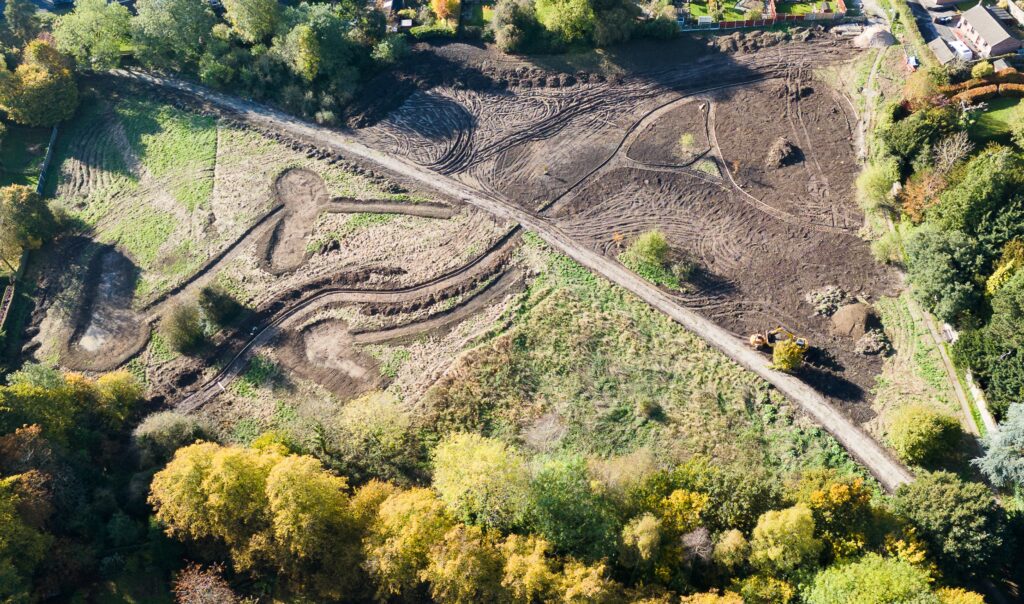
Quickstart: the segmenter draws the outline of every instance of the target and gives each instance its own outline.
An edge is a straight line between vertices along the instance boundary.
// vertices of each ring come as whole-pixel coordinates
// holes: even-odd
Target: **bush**
[[[999,92],[999,86],[996,84],[981,86],[960,92],[953,97],[953,101],[961,101],[971,105],[995,97]]]
[[[440,39],[449,38],[455,38],[456,32],[454,28],[441,21],[433,25],[422,25],[411,28],[409,32],[416,40]]]
[[[197,303],[180,303],[171,308],[161,322],[160,329],[164,338],[173,349],[184,354],[197,354],[206,342],[206,336],[203,329],[200,310]]]
[[[376,44],[371,54],[372,58],[377,61],[386,64],[392,64],[408,56],[410,51],[404,35],[389,35],[383,40]]]
[[[879,238],[871,242],[870,248],[872,254],[876,261],[889,264],[898,263],[902,261],[902,244],[901,237],[898,231],[888,231]]]
[[[230,325],[239,318],[245,308],[221,285],[209,285],[202,288],[199,294],[198,305],[206,319],[215,325],[222,328]]]
[[[669,258],[670,248],[664,235],[659,231],[653,230],[641,234],[618,258],[624,265],[652,283],[674,289],[678,289],[680,285],[679,277],[670,265]],[[685,274],[685,270],[680,272]]]
[[[198,440],[210,440],[212,432],[205,423],[196,417],[173,411],[163,411],[150,415],[133,431],[132,439],[140,458],[140,465],[145,468],[161,466],[171,459],[177,449],[194,443]]]
[[[979,62],[972,67],[971,72],[972,78],[979,79],[985,78],[994,74],[995,72],[994,68],[991,62],[985,60]]]
[[[891,156],[886,158],[870,162],[864,168],[858,177],[856,183],[858,199],[862,208],[866,211],[873,211],[879,209],[889,209],[893,208],[891,193],[893,184],[899,180],[900,176],[898,161]]]
[[[776,342],[773,348],[773,367],[778,370],[789,373],[794,371],[799,368],[803,361],[805,353],[804,349],[791,339],[787,339]]]
[[[956,418],[920,404],[913,404],[902,407],[894,414],[889,427],[888,440],[901,459],[908,463],[918,465],[930,465],[945,459],[958,448],[963,434],[959,423]]]

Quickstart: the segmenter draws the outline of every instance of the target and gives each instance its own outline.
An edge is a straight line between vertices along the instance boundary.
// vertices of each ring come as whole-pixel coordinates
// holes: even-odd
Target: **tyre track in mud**
[[[176,410],[187,413],[198,409],[225,390],[225,385],[242,373],[253,350],[273,340],[292,320],[299,321],[323,307],[353,304],[398,304],[426,299],[481,276],[474,273],[474,269],[480,269],[479,274],[487,273],[489,260],[494,260],[499,271],[505,255],[518,245],[518,235],[521,229],[517,226],[511,229],[487,250],[465,265],[417,285],[391,289],[373,289],[341,287],[319,289],[316,294],[274,314],[270,320],[258,325],[241,348],[231,356],[221,371],[175,405]],[[442,323],[445,315],[458,313],[478,295],[488,292],[492,288],[486,287],[468,300],[452,309],[433,315],[423,321],[377,332],[362,332],[356,336],[369,342],[375,333],[386,332],[381,341],[409,336],[418,325],[425,324],[419,333],[437,328]],[[274,301],[265,306],[274,306]]]
[[[501,196],[486,194],[452,178],[432,171],[403,158],[383,153],[358,141],[351,132],[333,130],[317,126],[263,105],[215,92],[198,85],[178,80],[119,70],[111,74],[127,79],[187,94],[259,127],[264,127],[306,143],[312,148],[330,149],[352,160],[371,165],[397,177],[473,205],[535,232],[552,247],[577,261],[583,266],[625,289],[675,321],[739,364],[774,386],[832,435],[890,491],[913,480],[913,475],[819,392],[799,378],[773,370],[769,360],[715,323],[681,304],[672,296],[584,243],[575,240],[563,230],[538,213],[528,211]],[[190,397],[181,406],[198,406],[222,387],[216,378],[196,398]],[[273,326],[268,326],[247,344],[236,359],[250,351]],[[233,359],[222,373],[224,377],[237,375],[237,363]]]

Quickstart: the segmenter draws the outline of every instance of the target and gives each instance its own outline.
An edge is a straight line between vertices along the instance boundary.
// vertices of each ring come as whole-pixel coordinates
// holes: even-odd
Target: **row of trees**
[[[385,34],[384,15],[357,2],[307,3],[290,6],[271,0],[225,0],[224,20],[219,19],[204,0],[141,0],[136,4],[137,14],[132,16],[124,6],[102,0],[84,0],[77,3],[74,11],[56,21],[53,33],[59,49],[75,58],[81,68],[96,70],[115,68],[129,53],[146,67],[195,75],[205,84],[277,102],[292,111],[328,124],[336,121],[346,103],[353,98],[361,81],[384,63],[395,60],[404,52],[404,46]]]
[[[499,0],[495,7],[494,17],[491,26],[497,46],[506,52],[527,53],[558,52],[573,46],[607,47],[626,41],[634,37],[671,38],[679,33],[673,9],[669,2],[654,3],[655,19],[641,19],[642,12],[638,5],[630,0]]]
[[[895,601],[913,594],[922,602],[981,602],[981,597],[962,590],[936,587],[936,579],[984,576],[998,557],[1005,531],[1005,517],[984,485],[964,483],[951,474],[927,474],[884,505],[859,479],[826,471],[807,472],[783,490],[753,476],[719,468],[702,459],[614,484],[602,482],[581,457],[530,459],[500,441],[464,433],[445,438],[434,450],[432,487],[403,488],[373,479],[353,489],[346,479],[327,471],[317,459],[296,453],[290,444],[269,432],[246,448],[200,443],[182,448],[152,482],[150,501],[169,533],[192,545],[192,552],[211,560],[227,558],[235,572],[276,578],[277,597],[324,601],[428,597],[437,602],[669,602],[688,592],[683,602],[742,601],[749,603]]]

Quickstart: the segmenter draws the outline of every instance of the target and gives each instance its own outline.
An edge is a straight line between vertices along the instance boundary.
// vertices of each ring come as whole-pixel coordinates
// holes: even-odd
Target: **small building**
[[[998,59],[992,63],[995,71],[998,72],[1011,68],[1008,62],[1004,59]]]
[[[997,19],[981,3],[963,13],[958,28],[960,35],[977,48],[981,57],[986,57],[1014,52],[1021,46],[1020,41],[1013,37]]]
[[[961,40],[954,40],[948,43],[950,47],[957,57],[965,61],[969,61],[974,59],[974,54],[970,47]]]
[[[945,65],[952,61],[956,57],[943,38],[939,37],[928,43],[928,46],[931,50],[940,64]]]

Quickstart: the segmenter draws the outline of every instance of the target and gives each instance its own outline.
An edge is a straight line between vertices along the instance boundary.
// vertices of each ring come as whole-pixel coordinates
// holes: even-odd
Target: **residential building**
[[[984,5],[978,4],[963,13],[958,28],[959,35],[976,48],[980,56],[986,57],[1014,52],[1021,46],[1021,42],[1012,36],[1006,29]]]

